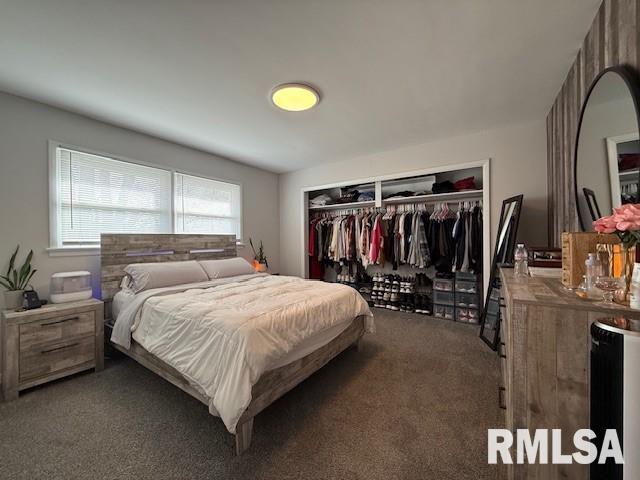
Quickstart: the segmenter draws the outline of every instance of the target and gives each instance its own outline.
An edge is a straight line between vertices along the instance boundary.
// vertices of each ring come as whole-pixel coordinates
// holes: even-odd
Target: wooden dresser
[[[104,309],[102,301],[91,299],[85,301],[54,305],[48,305],[38,309],[20,312],[4,311],[2,317],[1,332],[3,360],[2,365],[2,388],[5,401],[16,399],[19,391],[84,370],[93,368],[97,371],[103,369],[104,363],[104,329],[103,325]]]
[[[640,312],[621,306],[615,309],[603,308],[593,304],[597,301],[581,299],[571,292],[564,290],[559,279],[539,278],[515,278],[512,269],[501,269],[503,306],[501,310],[501,340],[500,349],[506,428],[515,433],[516,429],[559,428],[563,430],[563,453],[574,453],[573,434],[579,428],[589,428],[589,387],[590,325],[599,318],[617,316],[640,319]],[[588,479],[589,465],[570,464],[566,465],[507,465],[506,474],[508,479]]]

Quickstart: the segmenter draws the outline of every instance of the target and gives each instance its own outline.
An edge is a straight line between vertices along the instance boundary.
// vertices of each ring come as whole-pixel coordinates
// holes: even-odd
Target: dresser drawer
[[[36,378],[49,375],[54,373],[85,364],[89,365],[95,362],[95,357],[96,341],[94,337],[85,337],[64,341],[57,344],[44,345],[38,348],[31,348],[28,350],[20,353],[19,372],[19,381],[24,382]]]
[[[95,335],[95,317],[94,312],[85,312],[64,316],[59,316],[25,324],[20,325],[20,351],[21,353],[34,349],[39,352],[41,347],[45,345],[50,345],[77,338],[91,336]]]

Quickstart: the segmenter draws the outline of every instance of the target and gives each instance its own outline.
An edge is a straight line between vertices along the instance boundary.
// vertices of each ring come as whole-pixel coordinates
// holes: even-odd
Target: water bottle
[[[587,292],[591,292],[595,286],[596,278],[597,276],[601,275],[601,263],[596,254],[594,253],[589,253],[587,258],[585,262],[585,266],[586,288]]]
[[[514,276],[519,277],[528,276],[528,253],[524,245],[525,244],[517,244],[515,251],[514,258],[515,262],[514,269]]]

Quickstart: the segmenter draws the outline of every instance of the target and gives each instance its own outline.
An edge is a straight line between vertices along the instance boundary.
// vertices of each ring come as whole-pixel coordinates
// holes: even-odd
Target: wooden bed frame
[[[102,234],[101,239],[101,259],[102,295],[107,319],[111,321],[111,301],[119,289],[126,264],[137,263],[189,260],[196,259],[214,259],[231,258],[236,256],[236,240],[234,235],[222,235],[134,234]],[[237,456],[250,446],[254,416],[314,373],[343,351],[353,345],[359,348],[365,327],[365,317],[356,317],[347,329],[330,342],[302,358],[278,368],[264,373],[252,389],[252,400],[237,424],[235,438]],[[148,352],[132,339],[131,349],[126,349],[112,343],[112,347],[131,358],[208,406],[210,400],[190,384],[186,378],[175,369]]]

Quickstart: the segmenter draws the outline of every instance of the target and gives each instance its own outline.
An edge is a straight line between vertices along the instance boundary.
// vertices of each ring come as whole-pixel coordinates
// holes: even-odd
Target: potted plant
[[[33,250],[30,251],[21,267],[15,269],[15,263],[19,248],[19,244],[10,259],[9,266],[5,275],[0,275],[0,285],[6,289],[4,293],[5,304],[5,308],[10,309],[14,309],[22,307],[23,293],[29,282],[37,270],[31,269],[31,262],[33,255]]]
[[[254,268],[257,272],[265,272],[268,268],[268,262],[266,257],[264,253],[263,243],[261,240],[257,252],[250,237],[250,244],[254,254],[254,260],[253,264]]]
[[[613,214],[609,216],[605,216],[593,222],[594,230],[599,233],[616,234],[620,240],[623,252],[624,275],[625,287],[624,285],[623,300],[628,300],[630,288],[636,256],[636,247],[640,242],[640,204],[625,204],[620,207],[613,209]]]

